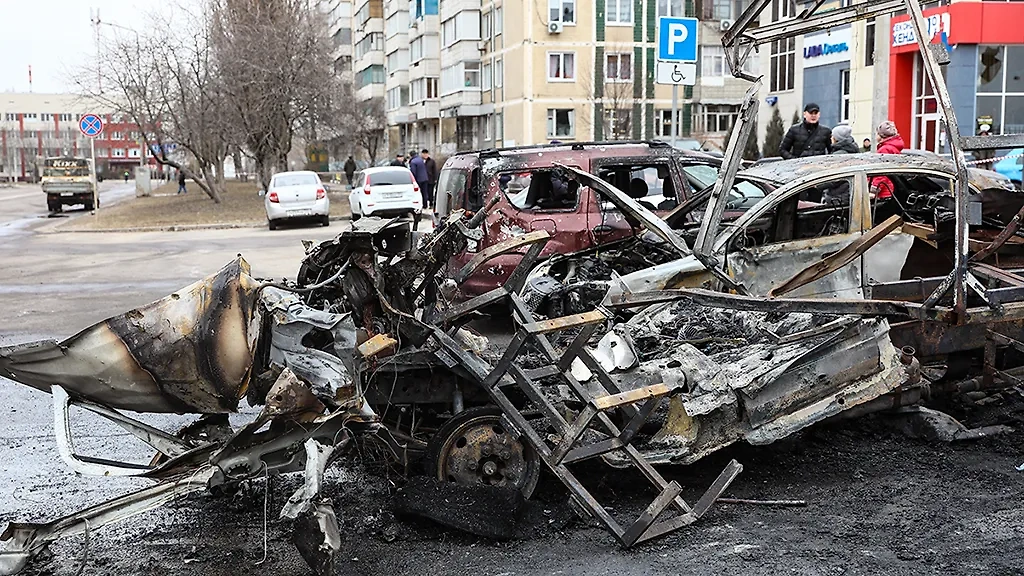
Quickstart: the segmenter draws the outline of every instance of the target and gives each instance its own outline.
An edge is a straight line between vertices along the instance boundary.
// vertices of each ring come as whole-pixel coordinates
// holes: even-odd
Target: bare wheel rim
[[[439,451],[437,461],[437,479],[465,485],[479,484],[512,487],[519,490],[527,497],[531,495],[539,479],[540,462],[534,451],[517,440],[507,431],[498,415],[480,415],[468,419],[457,426],[444,440]]]

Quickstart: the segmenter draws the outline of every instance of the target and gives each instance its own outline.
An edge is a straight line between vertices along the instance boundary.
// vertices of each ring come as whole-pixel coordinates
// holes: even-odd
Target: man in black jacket
[[[820,112],[819,106],[814,103],[810,103],[805,106],[803,115],[804,119],[802,123],[792,126],[785,135],[780,145],[779,155],[786,159],[828,154],[831,150],[831,129],[819,124]]]

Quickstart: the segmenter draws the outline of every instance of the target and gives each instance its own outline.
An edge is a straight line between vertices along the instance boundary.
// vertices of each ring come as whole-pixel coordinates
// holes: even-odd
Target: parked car
[[[358,175],[349,197],[353,221],[363,216],[374,216],[391,217],[403,215],[411,215],[417,223],[422,211],[422,197],[420,189],[411,172],[408,168],[396,166],[366,168]]]
[[[1019,189],[1023,187],[1024,177],[1022,177],[1022,169],[1024,169],[1024,148],[1017,148],[1009,151],[1006,155],[1008,157],[994,163],[992,169],[997,172],[1009,178],[1014,184]]]
[[[282,221],[302,219],[317,221],[324,226],[329,226],[329,199],[326,192],[326,188],[316,173],[311,171],[291,171],[276,173],[272,178],[268,190],[258,193],[264,197],[269,229],[274,231]]]
[[[720,160],[701,152],[677,150],[662,142],[608,142],[543,145],[456,154],[448,158],[440,172],[436,195],[437,218],[445,218],[452,210],[463,209],[474,212],[489,206],[481,242],[471,242],[468,250],[452,259],[451,265],[457,270],[480,251],[505,240],[537,230],[546,230],[552,237],[542,254],[567,253],[582,250],[635,235],[642,228],[636,221],[625,216],[613,203],[601,199],[587,186],[582,187],[555,163],[584,169],[601,176],[651,210],[663,217],[707,186],[707,170],[692,172],[689,167],[705,167],[716,175]],[[503,284],[521,259],[520,254],[507,254],[495,258],[461,285],[462,295],[468,297],[484,293]]]

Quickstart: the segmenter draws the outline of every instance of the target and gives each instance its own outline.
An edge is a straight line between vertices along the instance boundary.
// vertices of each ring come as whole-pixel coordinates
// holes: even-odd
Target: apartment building
[[[321,7],[327,18],[328,32],[331,42],[332,69],[335,75],[344,78],[351,78],[353,69],[352,0],[322,0]]]
[[[385,36],[386,105],[389,127],[389,148],[391,152],[427,149],[437,152],[441,142],[439,87],[441,67],[439,7],[437,0],[384,0]]]
[[[361,100],[385,97],[384,13],[382,0],[354,0],[353,5],[353,77],[357,97]]]
[[[99,114],[104,119],[104,131],[95,141],[97,171],[101,174],[115,176],[141,165],[146,158],[151,166],[155,166],[155,159],[146,154],[137,126],[81,96],[72,94],[0,93],[0,177],[32,182],[37,176],[37,167],[43,158],[64,155],[87,156],[91,153],[89,139],[80,133],[79,122],[82,115],[89,113]]]

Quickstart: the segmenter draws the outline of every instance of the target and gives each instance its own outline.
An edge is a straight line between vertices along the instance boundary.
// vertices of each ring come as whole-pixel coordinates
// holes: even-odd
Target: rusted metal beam
[[[1005,270],[988,264],[980,263],[974,263],[970,265],[970,269],[975,275],[990,279],[1010,286],[1024,286],[1024,277],[1019,275],[1022,271],[1016,271]]]
[[[602,322],[609,318],[600,310],[593,310],[588,312],[551,319],[523,325],[530,334],[545,334],[581,326],[589,325]]]
[[[966,282],[969,234],[967,212],[967,198],[969,194],[968,171],[961,140],[961,136],[954,110],[942,72],[933,52],[928,49],[933,35],[927,33],[926,24],[918,0],[905,0],[904,2],[914,29],[924,69],[933,87],[936,98],[942,110],[946,126],[947,140],[949,142],[956,173],[953,189],[955,202],[954,266],[950,279],[953,292],[953,307],[958,317],[957,321],[962,321],[967,305]],[[932,297],[926,300],[926,304],[933,304],[950,288],[941,284]],[[941,294],[938,290],[945,288]]]
[[[643,400],[654,398],[659,398],[673,393],[673,388],[663,383],[626,391],[613,395],[597,397],[593,399],[593,404],[596,409],[601,410],[607,410],[619,407],[626,404],[634,404]]]
[[[900,227],[903,222],[899,215],[894,215],[845,247],[802,270],[778,286],[768,292],[768,297],[777,297],[785,294],[828,275],[842,268],[864,253],[892,231]]]
[[[737,310],[786,313],[797,312],[819,313],[840,315],[847,314],[866,316],[900,316],[925,320],[949,321],[951,309],[938,307],[929,309],[920,304],[905,302],[853,299],[781,298],[768,298],[730,294],[702,289],[684,288],[623,295],[613,298],[608,307],[615,309],[620,308],[631,308],[675,301],[687,298],[704,305]]]
[[[991,150],[1019,148],[1024,147],[1024,134],[998,134],[1000,135],[978,136],[966,136],[961,139],[961,147],[965,150]]]

